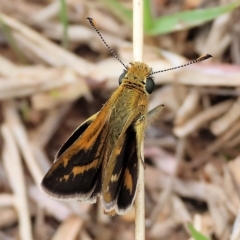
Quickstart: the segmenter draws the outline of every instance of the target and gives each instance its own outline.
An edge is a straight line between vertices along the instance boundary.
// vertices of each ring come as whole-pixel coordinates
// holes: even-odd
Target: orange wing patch
[[[124,171],[124,184],[127,190],[128,189],[130,192],[130,194],[132,194],[133,188],[133,180],[128,168]]]

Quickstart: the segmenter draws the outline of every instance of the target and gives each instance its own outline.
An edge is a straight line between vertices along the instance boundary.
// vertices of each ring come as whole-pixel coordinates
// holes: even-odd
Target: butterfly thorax
[[[143,83],[151,70],[146,64],[138,62],[134,62],[130,67],[127,72],[126,77],[124,78],[122,83],[119,87],[113,94],[105,106],[112,110],[108,112],[108,119],[104,126],[108,129],[108,135],[106,139],[105,143],[108,147],[105,148],[111,149],[118,144],[119,139],[126,134],[127,130],[132,127],[131,125],[137,121],[140,117],[146,116],[148,108],[148,94],[145,89],[144,83]],[[136,70],[137,75],[133,74]],[[107,162],[110,158],[106,158]]]

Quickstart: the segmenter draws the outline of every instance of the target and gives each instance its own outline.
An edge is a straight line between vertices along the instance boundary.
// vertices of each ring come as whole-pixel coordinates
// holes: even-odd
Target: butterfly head
[[[120,75],[119,80],[119,85],[120,85],[125,81],[130,81],[140,85],[144,85],[146,90],[149,94],[153,92],[155,85],[154,80],[153,82],[153,77],[150,76],[152,71],[152,69],[146,64],[142,62],[131,62],[130,64],[124,72]]]

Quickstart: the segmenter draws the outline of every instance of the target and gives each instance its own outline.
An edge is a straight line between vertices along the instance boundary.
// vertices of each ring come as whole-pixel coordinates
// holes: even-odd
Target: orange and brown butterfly
[[[96,113],[80,125],[58,151],[52,166],[45,176],[41,184],[44,191],[53,198],[60,199],[75,199],[92,203],[96,202],[98,196],[100,196],[105,212],[110,214],[114,213],[123,214],[132,207],[136,194],[138,183],[139,165],[144,162],[142,154],[145,127],[158,117],[164,105],[159,106],[148,112],[148,102],[149,96],[153,91],[155,85],[152,76],[155,72],[143,62],[133,62],[126,66],[123,63],[105,42],[92,19],[88,18],[91,24],[114,56],[122,63],[125,68],[124,72],[119,76],[119,87],[112,95],[99,112]],[[205,55],[192,62],[198,62],[211,57],[210,55]],[[171,69],[167,69],[159,72],[167,71]]]

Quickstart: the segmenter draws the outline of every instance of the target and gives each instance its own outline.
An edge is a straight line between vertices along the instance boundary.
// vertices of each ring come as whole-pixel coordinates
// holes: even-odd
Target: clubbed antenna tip
[[[153,72],[149,75],[152,75],[158,73],[164,72],[176,69],[184,67],[198,62],[201,62],[210,58],[212,58],[212,55],[208,54],[201,56],[198,58],[188,63],[175,67],[171,68],[158,71]]]
[[[102,36],[96,25],[96,24],[93,18],[89,17],[86,19],[88,19],[91,25],[95,30],[100,37],[101,39],[105,45],[109,50],[114,57],[123,65],[126,70],[127,70],[127,66],[123,63],[117,55],[106,42]]]

